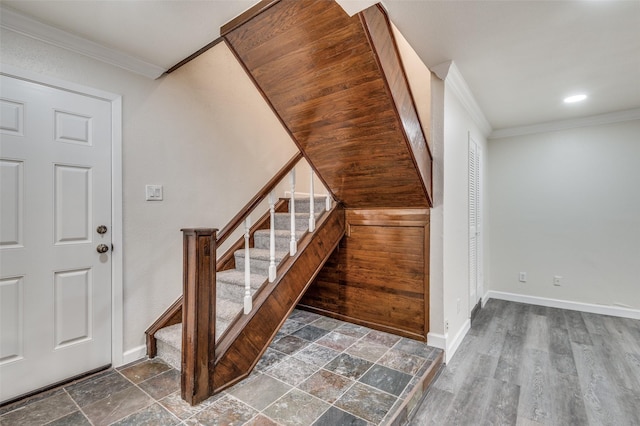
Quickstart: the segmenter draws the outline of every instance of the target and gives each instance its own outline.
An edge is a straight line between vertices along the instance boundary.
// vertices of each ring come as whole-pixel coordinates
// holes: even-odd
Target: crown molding
[[[160,77],[167,70],[161,67],[139,59],[127,54],[104,46],[43,23],[8,8],[0,6],[0,27],[29,37],[106,63],[152,79]]]
[[[431,69],[439,78],[445,81],[445,85],[449,87],[459,100],[470,115],[485,137],[492,133],[492,128],[490,124],[476,100],[467,83],[454,61],[448,61],[435,66]]]
[[[557,131],[597,125],[603,125],[613,123],[636,120],[640,119],[640,108],[626,110],[572,119],[562,120],[547,122],[526,126],[522,126],[506,128],[495,130],[489,135],[489,139],[496,139],[519,136]]]

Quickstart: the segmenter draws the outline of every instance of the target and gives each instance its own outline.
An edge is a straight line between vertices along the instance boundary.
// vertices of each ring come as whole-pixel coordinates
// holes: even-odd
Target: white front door
[[[111,363],[111,104],[107,101],[6,76],[0,77],[0,400],[4,401]]]

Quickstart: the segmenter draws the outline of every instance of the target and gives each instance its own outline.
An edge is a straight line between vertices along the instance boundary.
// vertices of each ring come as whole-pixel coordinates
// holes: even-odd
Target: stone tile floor
[[[265,425],[385,425],[393,422],[398,412],[416,404],[423,393],[423,376],[434,368],[443,351],[419,342],[296,309],[288,319],[250,376],[240,383],[196,406],[190,406],[180,399],[180,373],[158,359],[143,360],[115,369],[110,369],[90,377],[0,408],[0,425],[95,425]]]

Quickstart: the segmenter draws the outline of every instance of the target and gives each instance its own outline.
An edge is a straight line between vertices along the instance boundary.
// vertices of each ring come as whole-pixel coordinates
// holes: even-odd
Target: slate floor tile
[[[401,407],[403,400],[394,397],[401,391],[401,398],[414,394],[407,387],[422,383],[415,378],[406,386],[406,377],[412,378],[417,365],[427,357],[431,361],[442,352],[417,342],[303,311],[296,310],[286,322],[249,377],[232,387],[192,407],[180,397],[180,373],[160,360],[142,360],[114,369],[105,370],[90,377],[0,408],[0,426],[15,425],[25,426],[36,425],[71,426],[220,425],[269,426],[298,425],[334,426],[386,424],[393,419],[392,407]],[[422,375],[430,364],[426,361],[417,373]]]
[[[27,397],[10,404],[5,405],[0,408],[0,416],[10,412],[42,400],[64,393],[64,390],[60,388],[57,388]]]
[[[293,386],[305,380],[317,370],[317,367],[313,365],[292,357],[288,357],[288,359],[284,360],[277,365],[268,370],[266,374],[278,379]]]
[[[375,330],[371,330],[363,339],[365,340],[377,343],[384,346],[391,347],[395,345],[402,337],[395,335]]]
[[[287,357],[286,354],[276,350],[269,347],[265,352],[260,360],[256,366],[257,371],[263,371],[268,369],[274,365],[278,363]]]
[[[193,417],[188,419],[184,422],[186,425],[221,426],[243,425],[259,413],[249,406],[231,396],[227,396],[218,400]]]
[[[67,415],[77,410],[77,408],[72,399],[66,393],[62,392],[48,398],[37,401],[24,408],[17,409],[3,415],[0,419],[1,426],[10,425],[42,425]]]
[[[325,366],[325,369],[349,378],[356,380],[364,374],[364,373],[374,364],[366,360],[343,353]]]
[[[396,401],[395,397],[385,392],[381,391],[360,383],[355,383],[334,405],[356,416],[377,424],[381,422],[392,407]]]
[[[161,400],[158,402],[177,417],[183,420],[188,418],[196,414],[204,409],[203,404],[192,406],[181,398],[180,391],[171,394],[161,399]]]
[[[304,311],[296,309],[289,317],[290,319],[307,324],[308,324],[322,317],[321,316],[312,312]]]
[[[134,385],[124,390],[114,393],[103,399],[82,408],[84,413],[94,426],[105,426],[122,419],[137,411],[150,405],[155,401]]]
[[[334,331],[318,339],[315,343],[331,348],[338,351],[342,351],[349,347],[356,342],[358,338],[342,334],[338,332]]]
[[[308,325],[292,333],[292,335],[308,341],[312,342],[329,333],[329,331],[312,325]]]
[[[114,393],[121,391],[133,386],[133,384],[119,373],[115,371],[111,370],[109,374],[94,378],[85,382],[80,382],[65,388],[74,401],[81,407],[88,405],[103,399]]]
[[[137,383],[147,380],[172,368],[169,365],[158,359],[151,359],[120,370],[118,371],[132,382]]]
[[[423,358],[394,349],[390,349],[378,362],[380,364],[408,374],[415,375],[424,364],[427,361]]]
[[[403,338],[392,348],[399,351],[426,359],[427,359],[433,348],[429,346],[425,343],[410,339],[406,338]]]
[[[361,377],[359,381],[396,396],[399,396],[411,379],[411,375],[400,372],[381,365],[376,364]]]
[[[333,404],[355,381],[347,378],[329,371],[322,369],[310,377],[304,382],[298,386],[298,388],[323,400]]]
[[[297,389],[293,389],[264,410],[264,414],[282,425],[289,425],[293,426],[304,425],[310,425],[325,411],[331,406],[328,403],[323,401]]]
[[[322,367],[335,358],[340,354],[340,352],[325,346],[315,344],[311,344],[297,352],[293,356],[298,359],[317,366],[318,367]]]
[[[285,322],[279,331],[279,333],[286,334],[290,334],[303,327],[307,324],[300,322],[299,322],[290,318],[285,321]]]
[[[243,426],[279,426],[276,422],[261,414],[259,414],[252,419]]]
[[[91,426],[91,424],[84,414],[80,411],[76,411],[63,417],[59,419],[49,423],[47,423],[47,426]]]
[[[112,424],[111,426],[155,426],[159,425],[166,426],[172,426],[180,423],[180,419],[174,416],[159,404],[156,403],[144,409],[138,411],[119,421]]]
[[[228,393],[257,410],[264,410],[264,409],[291,389],[291,386],[284,383],[263,373],[259,373],[241,382],[228,390]]]
[[[343,323],[342,321],[327,317],[322,317],[310,324],[316,327],[321,328],[325,330],[331,331],[341,326]]]
[[[270,347],[283,353],[290,355],[307,346],[309,342],[294,336],[289,335],[281,338],[273,342]]]
[[[343,426],[367,426],[368,422],[362,419],[358,418],[351,414],[339,409],[335,407],[332,407],[324,413],[320,418],[313,423],[313,426],[334,426],[338,425]]]
[[[342,325],[334,330],[335,332],[356,338],[360,338],[366,335],[371,329],[354,324],[350,323],[343,323]]]
[[[152,378],[140,383],[137,385],[155,399],[160,399],[179,390],[180,390],[180,372],[174,369],[171,369]]]
[[[371,362],[377,362],[389,349],[388,347],[381,345],[371,341],[359,340],[351,346],[344,352],[367,360]]]

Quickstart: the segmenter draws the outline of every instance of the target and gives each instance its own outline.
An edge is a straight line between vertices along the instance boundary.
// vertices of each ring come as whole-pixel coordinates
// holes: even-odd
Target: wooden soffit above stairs
[[[373,6],[350,18],[334,0],[269,0],[260,3],[222,28],[222,35],[312,166],[336,198],[349,208],[426,207],[431,206],[431,156],[415,107],[385,11],[380,6]]]

